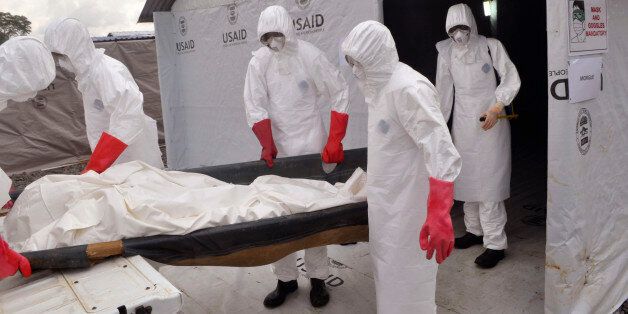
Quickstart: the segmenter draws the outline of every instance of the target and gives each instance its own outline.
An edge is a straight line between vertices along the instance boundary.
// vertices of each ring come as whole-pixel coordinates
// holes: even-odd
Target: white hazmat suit
[[[45,32],[45,43],[51,51],[68,57],[60,59],[60,64],[76,74],[76,80],[83,97],[87,135],[93,153],[86,170],[105,171],[111,164],[139,160],[143,161],[155,167],[163,168],[158,142],[156,121],[145,114],[143,110],[143,96],[128,69],[120,62],[104,54],[104,50],[96,49],[88,31],[78,20],[68,18],[55,21],[48,26]]]
[[[36,39],[31,37],[20,36],[11,38],[0,46],[0,112],[6,107],[8,100],[21,101],[25,101],[36,96],[37,92],[46,88],[51,84],[55,77],[56,71],[53,58],[49,50],[45,47],[43,43]],[[0,207],[10,201],[9,192],[11,185],[11,181],[7,175],[0,168]]]
[[[367,189],[370,251],[373,259],[378,313],[436,313],[435,294],[437,263],[427,259],[420,253],[420,248],[426,249],[428,234],[430,242],[445,238],[445,247],[437,249],[437,262],[442,262],[453,249],[453,230],[449,213],[453,200],[453,183],[461,168],[460,156],[453,145],[439,106],[435,88],[425,77],[399,61],[395,43],[388,29],[378,22],[370,21],[359,24],[353,29],[341,46],[350,64],[354,59],[353,69],[368,105],[368,178]],[[432,256],[431,247],[428,251],[428,259]]]
[[[7,100],[24,101],[36,96],[37,92],[46,88],[51,84],[55,77],[56,71],[54,61],[50,52],[39,40],[29,37],[13,37],[0,46],[0,112],[6,107]],[[28,277],[32,274],[29,261],[23,256],[11,249],[0,235],[0,279],[13,275],[19,269],[24,277]],[[11,180],[0,168],[0,206],[6,203],[9,208],[13,204],[10,200],[9,191],[11,187]]]
[[[346,82],[338,70],[328,61],[323,52],[308,42],[297,39],[292,20],[285,8],[278,6],[267,7],[261,14],[258,25],[258,39],[262,40],[262,36],[268,33],[281,33],[285,38],[285,44],[276,51],[264,46],[254,52],[249,64],[245,81],[244,100],[248,125],[252,127],[263,146],[272,146],[275,156],[285,157],[308,154],[321,153],[325,147],[326,133],[317,102],[320,96],[325,96],[331,103],[333,120],[334,112],[347,118],[348,102],[348,91]],[[305,250],[305,265],[308,277],[325,280],[329,275],[327,252],[325,246]],[[280,281],[291,281],[298,279],[298,270],[296,266],[296,254],[291,254],[273,265],[274,271]],[[259,132],[257,126],[266,125],[267,131]],[[264,145],[264,136],[268,144]],[[344,126],[346,130],[346,120]],[[264,150],[262,156],[264,160]]]
[[[446,22],[446,32],[458,25],[470,27],[470,35],[466,44],[456,44],[452,38],[437,43],[438,56],[436,86],[439,92],[443,115],[447,121],[451,115],[455,89],[455,101],[452,136],[457,149],[460,153],[464,166],[455,184],[455,200],[464,201],[465,223],[467,231],[477,236],[484,235],[484,247],[494,250],[503,250],[508,246],[504,228],[506,221],[506,213],[503,201],[510,197],[511,152],[510,126],[508,120],[500,120],[490,129],[484,130],[478,119],[499,102],[502,107],[510,104],[519,90],[520,82],[517,70],[509,58],[503,45],[497,40],[479,35],[475,21],[470,9],[466,4],[458,4],[449,9]],[[501,83],[497,86],[494,68],[500,76]]]

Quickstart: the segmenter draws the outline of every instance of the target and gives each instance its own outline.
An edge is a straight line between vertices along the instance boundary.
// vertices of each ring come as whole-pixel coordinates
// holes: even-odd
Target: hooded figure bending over
[[[0,46],[0,112],[6,107],[8,100],[25,101],[36,96],[37,92],[46,88],[53,82],[56,73],[54,61],[50,52],[40,40],[30,37],[19,36],[11,38]],[[12,250],[0,236],[0,279],[13,275],[19,270],[24,277],[29,277],[31,273],[30,263],[25,257]],[[13,205],[9,195],[11,184],[10,178],[0,168],[0,206],[6,203],[5,208],[9,208]]]
[[[92,155],[83,173],[91,170],[101,173],[113,164],[137,160],[141,160],[154,167],[163,168],[158,142],[156,122],[143,112],[143,96],[128,69],[120,62],[104,54],[103,49],[96,49],[87,29],[76,19],[67,18],[55,21],[48,26],[45,32],[45,43],[52,52],[63,55],[60,59],[60,65],[76,75],[79,90],[83,97],[87,135],[92,151]]]

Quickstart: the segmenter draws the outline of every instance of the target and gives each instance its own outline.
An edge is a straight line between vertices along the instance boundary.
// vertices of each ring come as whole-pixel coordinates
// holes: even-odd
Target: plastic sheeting
[[[319,210],[365,200],[366,173],[358,168],[346,184],[340,183],[332,185],[327,182],[303,179],[291,179],[275,176],[261,176],[249,185],[232,185],[204,175],[179,172],[166,172],[137,161],[112,167],[101,175],[91,172],[82,176],[64,175],[49,175],[28,186],[17,201],[6,220],[6,233],[9,243],[23,251],[30,251],[162,234],[169,235],[187,234],[199,229]]]
[[[628,117],[628,71],[628,32],[628,2],[621,0],[607,0],[609,52],[600,56],[604,58],[603,89],[597,99],[570,105],[567,77],[568,63],[569,7],[573,1],[547,1],[547,8],[549,113],[547,231],[546,263],[545,268],[545,310],[549,313],[609,313],[618,308],[628,297],[628,181],[628,167],[628,136],[625,128]]]
[[[378,0],[322,0],[316,1],[265,0],[261,1],[240,1],[227,5],[209,8],[192,4],[173,5],[173,12],[154,12],[161,92],[169,169],[179,169],[235,163],[259,159],[259,145],[247,124],[242,92],[248,63],[251,57],[251,52],[261,47],[256,32],[260,12],[269,5],[282,5],[290,12],[298,38],[310,42],[324,52],[331,63],[338,66],[350,86],[350,120],[346,137],[342,144],[347,148],[366,147],[366,106],[351,72],[340,52],[340,43],[352,28],[361,21],[379,18]],[[330,102],[323,97],[318,100],[324,118],[328,121]],[[188,11],[174,11],[174,7],[196,8]]]
[[[9,147],[10,149],[3,150],[0,159],[0,166],[9,174],[55,167],[88,159],[91,153],[85,130],[82,97],[76,86],[74,75],[57,66],[56,78],[48,88],[39,92],[38,96],[44,100],[44,106],[29,101],[21,103],[9,101],[8,106],[0,115],[0,147]],[[154,39],[95,43],[96,47],[105,49],[105,54],[122,62],[130,71],[144,96],[144,110],[147,115],[157,120],[160,138],[163,139],[163,130],[156,57],[155,43]]]

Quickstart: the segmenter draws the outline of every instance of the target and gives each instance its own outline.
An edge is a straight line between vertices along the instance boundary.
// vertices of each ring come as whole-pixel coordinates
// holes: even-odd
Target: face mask
[[[363,67],[359,64],[354,64],[352,67],[352,71],[355,77],[359,80],[365,80],[366,78],[366,74]]]
[[[279,52],[284,47],[285,43],[285,37],[274,37],[272,38],[271,38],[267,46],[272,50],[276,52]]]
[[[452,36],[452,39],[458,44],[463,45],[467,44],[469,40],[469,36],[470,32],[469,30],[456,30]]]

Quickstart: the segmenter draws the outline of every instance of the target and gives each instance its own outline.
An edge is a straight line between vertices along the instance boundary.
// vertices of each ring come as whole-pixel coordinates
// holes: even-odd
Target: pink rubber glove
[[[29,277],[31,274],[31,267],[29,261],[25,257],[9,248],[7,241],[6,243],[0,236],[0,279],[2,279],[13,275],[17,272],[18,268],[24,277]]]
[[[428,260],[432,258],[434,251],[436,251],[436,260],[438,264],[442,263],[452,252],[454,243],[454,236],[450,213],[451,208],[453,205],[453,182],[449,182],[443,181],[430,177],[429,182],[430,189],[428,197],[427,212],[426,220],[420,232],[420,245],[421,249],[427,251],[426,257]]]

